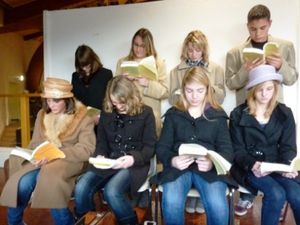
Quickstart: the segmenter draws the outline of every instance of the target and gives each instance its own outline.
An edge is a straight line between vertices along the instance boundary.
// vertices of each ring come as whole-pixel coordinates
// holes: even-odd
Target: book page
[[[200,156],[206,156],[207,154],[207,149],[203,146],[198,144],[192,143],[184,143],[186,144],[181,144],[179,148],[178,153],[180,155],[189,155],[195,158],[195,159],[199,157]]]
[[[139,65],[138,62],[132,61],[125,61],[120,65],[121,69],[121,73],[124,74],[128,74],[130,76],[138,77],[139,75],[139,67],[138,69]]]
[[[244,48],[243,51],[243,57],[245,61],[247,61],[251,62],[255,60],[260,60],[264,58],[264,54],[263,50],[256,48]]]
[[[18,156],[23,158],[29,161],[33,160],[32,159],[32,155],[33,151],[29,149],[22,148],[17,146],[17,147],[13,149],[10,153],[12,155]]]
[[[218,153],[214,151],[210,150],[208,151],[209,157],[213,162],[216,169],[218,175],[224,175],[228,174],[231,167],[232,166],[230,162],[228,161],[222,156]]]
[[[264,53],[265,57],[270,56],[275,53],[278,53],[279,52],[278,45],[278,44],[274,42],[269,42],[265,44],[263,48]]]
[[[44,142],[35,148],[32,155],[34,160],[40,160],[46,158],[50,161],[56,159],[61,158],[65,158],[65,154],[54,144],[47,141]]]
[[[113,166],[117,164],[117,160],[113,159],[111,159],[103,157],[90,157],[89,159],[89,163],[90,163],[94,165],[94,167],[101,169],[109,169],[113,167]]]
[[[94,107],[88,106],[87,107],[87,111],[88,109],[87,114],[88,115],[94,117],[92,116],[96,116],[100,115],[101,110]]]
[[[262,162],[260,167],[261,173],[268,172],[292,172],[293,170],[291,166],[289,165],[278,163],[274,163]]]

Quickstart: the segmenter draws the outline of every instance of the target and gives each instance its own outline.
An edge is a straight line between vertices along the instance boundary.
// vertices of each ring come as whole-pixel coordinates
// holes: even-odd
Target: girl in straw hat
[[[93,120],[88,116],[86,107],[73,98],[72,86],[68,81],[56,78],[47,78],[44,84],[44,91],[42,95],[43,105],[37,116],[32,138],[28,148],[33,149],[43,142],[48,141],[54,144],[64,152],[66,158],[49,161],[45,158],[44,159],[30,162],[23,159],[18,171],[10,171],[10,177],[3,189],[0,200],[2,205],[8,206],[8,225],[18,225],[25,224],[23,221],[23,213],[31,199],[31,208],[50,208],[55,225],[71,225],[75,223],[72,215],[68,208],[68,203],[74,187],[76,177],[82,172],[84,164],[95,149],[95,135],[93,130],[94,126]],[[10,160],[11,169],[15,166],[16,161],[20,161],[19,157],[12,157],[11,155]]]

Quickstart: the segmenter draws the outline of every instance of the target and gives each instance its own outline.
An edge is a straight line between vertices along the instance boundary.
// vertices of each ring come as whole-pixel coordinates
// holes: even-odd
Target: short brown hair
[[[209,61],[209,47],[207,38],[206,38],[205,34],[198,30],[194,30],[196,31],[191,31],[186,37],[183,44],[181,56],[181,60],[183,60],[184,61],[188,59],[187,48],[188,44],[191,43],[192,43],[193,46],[198,48],[202,51],[202,55],[203,61],[208,63]]]
[[[248,23],[254,20],[263,19],[271,20],[271,14],[269,9],[265,5],[259,4],[251,8],[248,14],[247,21],[248,19]]]
[[[88,65],[91,65],[91,74],[95,73],[97,71],[101,68],[103,67],[103,66],[99,58],[95,52],[94,53],[93,49],[88,46],[83,44],[84,45],[80,45],[76,50],[75,55],[75,67],[77,72],[81,74],[85,75],[84,70],[83,72],[82,67],[84,67]]]

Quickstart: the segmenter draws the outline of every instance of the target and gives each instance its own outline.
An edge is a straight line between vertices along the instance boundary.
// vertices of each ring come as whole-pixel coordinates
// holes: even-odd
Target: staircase
[[[12,120],[9,125],[4,128],[2,135],[0,139],[0,146],[7,147],[15,147],[16,145],[16,131],[19,127],[20,129],[20,122],[17,120]]]

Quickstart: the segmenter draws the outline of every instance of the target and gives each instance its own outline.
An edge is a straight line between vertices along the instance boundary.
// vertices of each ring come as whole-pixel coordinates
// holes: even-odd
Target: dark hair
[[[255,5],[255,6],[251,8],[248,14],[247,21],[248,19],[248,23],[254,20],[261,19],[265,19],[270,20],[271,16],[270,11],[265,5],[259,4],[260,5]]]
[[[95,52],[89,46],[85,45],[81,45],[76,49],[75,56],[75,67],[77,72],[81,74],[85,75],[84,70],[83,72],[82,67],[89,65],[91,65],[91,74],[95,73],[98,70],[103,67],[103,66],[99,58]]]
[[[74,114],[75,112],[75,101],[73,97],[72,98],[68,98],[56,99],[53,100],[57,101],[64,100],[66,105],[66,109],[64,113],[67,114]],[[48,104],[47,103],[47,98],[42,98],[42,107],[43,109],[47,114],[51,112],[51,110]]]

